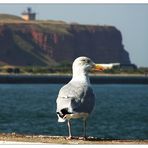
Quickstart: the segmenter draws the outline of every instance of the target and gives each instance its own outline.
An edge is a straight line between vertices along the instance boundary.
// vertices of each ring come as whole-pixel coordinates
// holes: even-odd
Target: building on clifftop
[[[24,21],[36,20],[36,13],[31,11],[33,10],[29,7],[26,9],[28,10],[21,13],[22,17],[22,19],[26,20]]]

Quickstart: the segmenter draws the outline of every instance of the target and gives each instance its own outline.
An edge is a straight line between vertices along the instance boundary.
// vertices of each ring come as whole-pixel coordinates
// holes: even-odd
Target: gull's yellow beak
[[[102,64],[95,64],[94,62],[92,69],[92,71],[103,71],[108,69],[112,69],[113,67],[120,66],[120,63],[116,63]]]
[[[100,64],[94,64],[93,69],[92,67],[92,71],[101,71],[105,70],[105,67]]]

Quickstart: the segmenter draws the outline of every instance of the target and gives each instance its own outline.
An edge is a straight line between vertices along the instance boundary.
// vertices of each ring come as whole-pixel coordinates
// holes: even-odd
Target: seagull
[[[112,64],[95,64],[90,58],[86,57],[82,56],[84,57],[78,57],[78,58],[74,60],[72,67],[73,71],[73,75],[71,81],[62,87],[59,92],[56,102],[57,104],[57,108],[56,112],[58,117],[58,122],[65,122],[67,119],[67,121],[69,136],[67,139],[72,139],[71,126],[70,120],[72,119],[81,118],[83,121],[83,139],[86,139],[86,121],[88,117],[91,113],[95,105],[95,96],[91,87],[91,86],[88,73],[91,71],[102,71],[106,69],[111,69],[115,64],[115,66],[119,65],[118,63]]]

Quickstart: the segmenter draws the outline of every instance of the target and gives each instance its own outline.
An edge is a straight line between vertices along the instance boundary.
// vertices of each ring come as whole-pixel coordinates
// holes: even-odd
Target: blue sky
[[[29,6],[31,6],[34,11],[37,12],[37,19],[44,19],[61,20],[65,21],[69,23],[74,22],[85,24],[106,25],[112,25],[114,26],[121,31],[123,39],[123,44],[125,49],[129,52],[131,61],[137,65],[140,66],[148,67],[148,12],[148,4],[0,4],[0,13],[8,13],[18,15]]]

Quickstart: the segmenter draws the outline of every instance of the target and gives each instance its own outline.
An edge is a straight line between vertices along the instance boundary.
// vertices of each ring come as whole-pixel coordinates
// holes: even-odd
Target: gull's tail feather
[[[58,118],[58,122],[65,122],[66,119],[64,118],[67,114],[71,114],[72,113],[68,112],[68,108],[63,108],[65,109],[61,109],[60,112],[57,112]]]
[[[61,118],[58,114],[58,122],[65,122],[67,120],[62,118]]]

